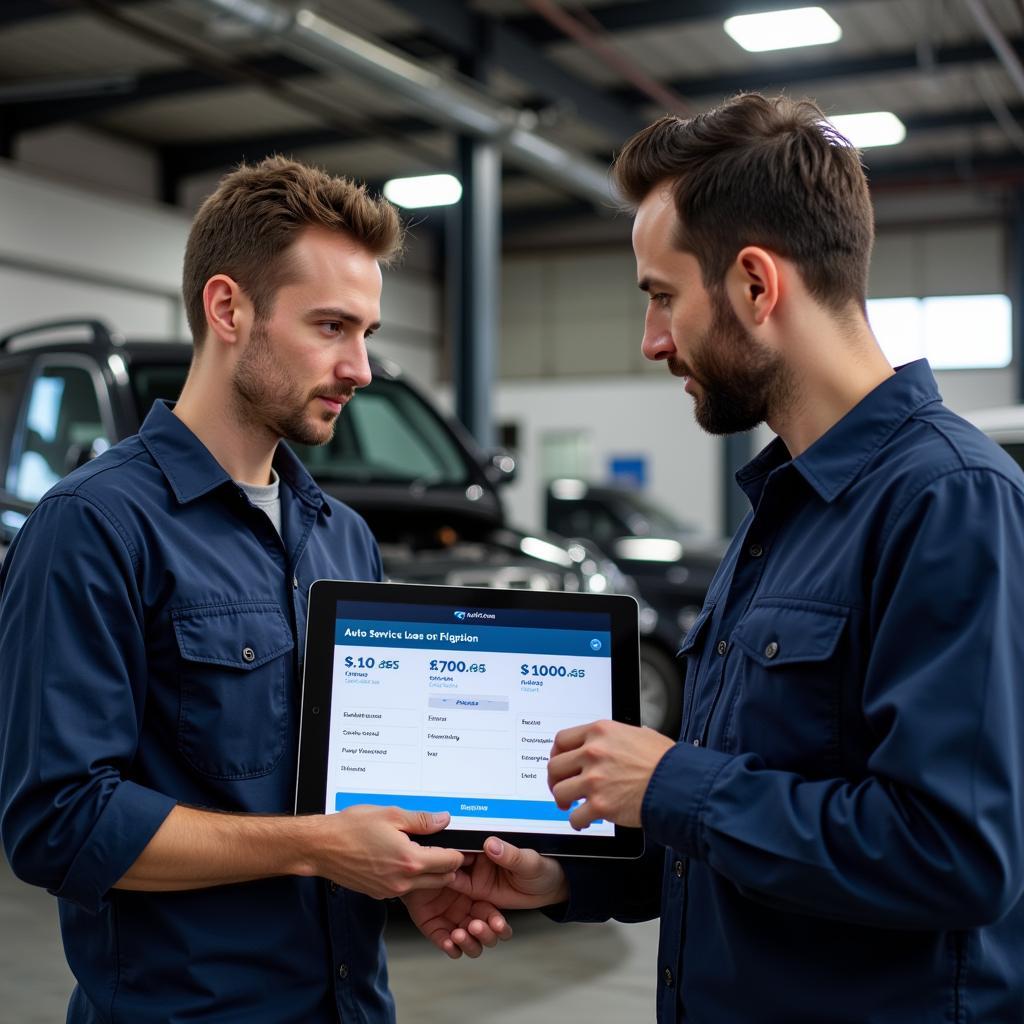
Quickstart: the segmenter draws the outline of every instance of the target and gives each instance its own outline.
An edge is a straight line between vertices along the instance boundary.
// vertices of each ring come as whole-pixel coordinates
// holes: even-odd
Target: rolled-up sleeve
[[[652,838],[708,864],[747,895],[772,906],[886,928],[971,928],[995,922],[1018,902],[1024,889],[1024,557],[1024,498],[1018,484],[993,471],[962,469],[936,479],[890,516],[868,587],[871,643],[861,695],[861,712],[875,740],[864,778],[807,779],[790,772],[768,769],[755,753],[728,754],[680,744],[666,755],[652,778],[644,803],[643,827]]]
[[[148,843],[174,805],[174,799],[124,778],[136,752],[146,696],[145,620],[136,577],[136,553],[113,517],[95,502],[71,493],[56,493],[43,500],[15,539],[0,574],[0,656],[4,668],[0,686],[0,832],[9,862],[17,876],[94,912]]]

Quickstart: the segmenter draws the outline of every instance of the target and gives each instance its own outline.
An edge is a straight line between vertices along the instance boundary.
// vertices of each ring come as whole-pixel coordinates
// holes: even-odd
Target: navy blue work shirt
[[[267,1024],[394,1021],[382,940],[384,904],[317,879],[288,877],[190,891],[151,893],[113,889],[177,802],[232,812],[290,813],[294,805],[299,697],[308,586],[317,578],[381,579],[379,552],[367,526],[353,511],[323,494],[293,454],[280,444],[273,462],[281,481],[282,537],[168,406],[156,404],[139,432],[64,479],[43,498],[15,539],[0,574],[0,826],[9,862],[18,876],[57,895],[65,950],[77,983],[67,1017],[72,1022]]]
[[[658,764],[645,795],[641,817],[653,854],[612,876],[593,865],[570,872],[572,898],[564,917],[589,920],[662,916],[658,972],[658,1021],[703,1024],[1009,1024],[1024,1018],[1024,475],[1003,451],[943,406],[928,364],[921,360],[886,380],[795,460],[778,439],[736,476],[752,505],[711,586],[704,608],[683,642],[686,676],[681,737]]]

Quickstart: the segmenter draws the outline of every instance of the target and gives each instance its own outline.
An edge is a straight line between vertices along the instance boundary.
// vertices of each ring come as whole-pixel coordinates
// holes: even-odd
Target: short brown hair
[[[852,300],[864,309],[873,236],[873,216],[866,179],[857,150],[825,121],[825,115],[812,101],[744,93],[689,120],[667,115],[636,134],[617,155],[612,176],[627,201],[635,208],[660,184],[671,190],[680,224],[678,247],[697,256],[706,288],[719,288],[729,267],[742,247],[753,243],[795,262],[811,295],[836,313],[848,309]]]
[[[204,201],[193,222],[186,247],[183,275],[183,294],[188,322],[197,348],[202,345],[207,326],[202,293],[209,278],[220,273],[231,276],[252,300],[257,321],[269,318],[278,289],[292,278],[294,270],[284,253],[304,228],[318,226],[345,234],[385,264],[400,253],[404,231],[394,206],[372,195],[362,185],[281,156],[273,156],[252,167],[243,164],[222,179],[215,192]]]

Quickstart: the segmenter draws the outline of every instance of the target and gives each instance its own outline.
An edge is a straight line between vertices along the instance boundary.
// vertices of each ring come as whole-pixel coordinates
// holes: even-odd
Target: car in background
[[[965,414],[965,418],[981,430],[1004,449],[1020,466],[1024,469],[1024,405],[1018,405],[985,409]]]
[[[545,499],[545,528],[571,539],[583,539],[596,547],[633,581],[640,595],[655,614],[655,631],[661,652],[674,652],[700,611],[710,584],[728,545],[728,540],[707,534],[683,522],[631,487],[593,484],[579,478],[559,478],[548,483]],[[671,719],[679,715],[678,690],[673,693],[674,703],[660,710],[661,717]]]
[[[363,514],[379,542],[387,577],[396,582],[590,592],[632,592],[634,584],[604,555],[587,544],[519,530],[508,524],[497,488],[514,473],[514,460],[504,451],[483,452],[457,422],[441,415],[433,403],[390,362],[371,359],[373,381],[348,404],[330,443],[319,447],[291,445],[322,488]],[[190,343],[126,340],[98,319],[36,324],[0,337],[0,550],[7,546],[43,494],[64,475],[136,431],[155,400],[177,400],[193,356]],[[663,664],[661,642],[655,635],[655,613],[640,598],[644,723],[672,734],[679,719],[665,716],[680,685],[674,663]]]

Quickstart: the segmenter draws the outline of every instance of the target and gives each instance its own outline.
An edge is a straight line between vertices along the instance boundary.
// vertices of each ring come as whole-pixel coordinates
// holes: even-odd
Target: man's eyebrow
[[[662,280],[646,276],[638,282],[638,286],[641,291],[648,292],[652,290],[667,290],[667,287]]]
[[[310,319],[324,319],[335,320],[360,326],[363,321],[358,316],[341,308],[335,307],[318,307],[309,311],[308,315]],[[367,326],[369,331],[378,331],[382,325],[379,320]]]

